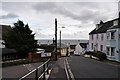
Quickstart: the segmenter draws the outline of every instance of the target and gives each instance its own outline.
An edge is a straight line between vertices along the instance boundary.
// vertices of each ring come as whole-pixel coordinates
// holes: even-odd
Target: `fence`
[[[29,78],[32,78],[32,80],[40,80],[41,79],[46,80],[46,73],[49,74],[50,64],[49,65],[50,59],[49,59],[41,65],[39,66],[35,69],[25,75],[21,78],[18,80],[25,80]]]

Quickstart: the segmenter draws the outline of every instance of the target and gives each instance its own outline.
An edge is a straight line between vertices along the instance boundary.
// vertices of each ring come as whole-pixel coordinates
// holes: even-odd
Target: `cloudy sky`
[[[60,29],[62,32],[62,39],[88,39],[88,36],[89,32],[95,28],[95,24],[98,24],[100,20],[103,20],[103,22],[114,19],[118,17],[118,0],[114,0],[110,1],[106,0],[106,3],[105,1],[98,2],[94,0],[94,2],[85,0],[85,2],[77,1],[66,1],[66,2],[62,0],[61,2],[57,1],[59,2],[52,1],[52,2],[45,1],[47,2],[30,1],[25,0],[20,2],[17,2],[14,0],[12,2],[4,1],[3,0],[0,6],[0,24],[6,24],[11,25],[19,19],[23,21],[26,25],[28,23],[31,29],[36,33],[35,38],[38,39],[52,39],[54,36],[54,19],[57,18],[58,24],[58,38]],[[61,28],[64,27],[66,28]]]

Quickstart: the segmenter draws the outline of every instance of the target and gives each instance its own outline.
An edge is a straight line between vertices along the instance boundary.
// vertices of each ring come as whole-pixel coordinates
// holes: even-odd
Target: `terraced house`
[[[96,24],[96,28],[89,33],[89,51],[100,51],[106,53],[108,59],[111,60],[117,61],[120,62],[120,11],[119,13],[119,17],[110,21],[105,22],[101,21],[100,22],[99,24]]]

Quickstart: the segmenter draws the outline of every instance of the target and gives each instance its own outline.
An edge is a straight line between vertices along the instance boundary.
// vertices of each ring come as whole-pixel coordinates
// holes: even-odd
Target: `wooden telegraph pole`
[[[55,18],[55,49],[56,47],[55,52],[55,60],[57,60],[57,18]]]

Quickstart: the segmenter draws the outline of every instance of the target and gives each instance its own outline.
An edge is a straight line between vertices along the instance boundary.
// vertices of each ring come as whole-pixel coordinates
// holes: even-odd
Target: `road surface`
[[[116,66],[111,64],[103,63],[96,60],[91,59],[79,56],[69,56],[71,57],[67,57],[69,58],[67,59],[70,66],[72,72],[75,78],[76,79],[85,78],[89,78],[87,79],[92,78],[97,78],[95,79],[100,78],[110,78],[108,79],[118,78],[120,75],[119,76],[120,72],[120,66]]]

